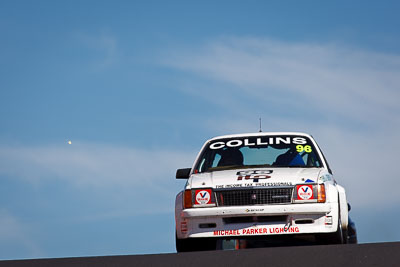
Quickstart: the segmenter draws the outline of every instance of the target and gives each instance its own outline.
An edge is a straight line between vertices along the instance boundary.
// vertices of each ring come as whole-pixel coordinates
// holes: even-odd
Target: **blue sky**
[[[399,2],[346,1],[322,2],[314,1],[122,1],[0,1],[0,259],[155,253],[174,252],[174,227],[173,208],[175,195],[184,185],[174,178],[176,168],[189,167],[204,141],[215,135],[258,131],[258,118],[262,117],[264,131],[304,131],[313,135],[324,151],[339,183],[345,186],[353,209],[351,213],[358,226],[360,242],[400,241],[400,231],[393,225],[399,205],[397,164],[400,127],[400,44]]]

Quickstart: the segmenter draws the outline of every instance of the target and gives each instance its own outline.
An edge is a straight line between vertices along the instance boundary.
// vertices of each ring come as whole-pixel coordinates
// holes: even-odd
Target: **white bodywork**
[[[288,135],[303,136],[308,138],[312,141],[323,164],[321,168],[276,168],[272,166],[265,168],[253,168],[257,170],[268,170],[271,177],[265,180],[255,182],[251,179],[237,180],[238,169],[199,173],[192,173],[201,154],[200,150],[184,189],[192,189],[211,188],[216,191],[221,190],[255,188],[275,188],[294,187],[299,184],[310,184],[325,185],[326,199],[325,203],[299,203],[292,200],[291,203],[261,205],[196,207],[183,209],[183,194],[184,190],[177,195],[175,205],[176,234],[178,239],[207,237],[230,238],[244,238],[250,236],[293,235],[309,234],[332,233],[337,231],[339,221],[344,229],[348,228],[348,207],[344,188],[338,185],[331,174],[327,163],[317,144],[311,136],[303,133],[284,132],[260,133],[221,136],[208,140],[204,145],[202,150],[213,140],[224,138]],[[273,220],[262,220],[246,221],[234,220],[227,223],[227,218],[244,217],[253,217],[265,216],[276,216],[276,218],[286,218],[285,221]],[[254,169],[247,168],[241,170],[249,172]]]

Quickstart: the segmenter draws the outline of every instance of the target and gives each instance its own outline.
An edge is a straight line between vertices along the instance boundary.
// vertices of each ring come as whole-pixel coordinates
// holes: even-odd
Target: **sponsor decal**
[[[293,185],[292,182],[252,182],[254,183],[249,182],[251,183],[235,184],[218,185],[217,184],[215,188],[217,189],[234,188],[240,188],[259,187],[276,187],[287,186],[291,186]]]
[[[244,179],[247,180],[252,179],[254,183],[255,182],[259,182],[259,179],[267,179],[272,177],[268,175],[274,171],[272,170],[253,170],[251,171],[238,171],[236,175],[238,176],[237,180],[240,181]]]
[[[235,139],[227,141],[218,141],[210,144],[209,149],[221,149],[225,147],[232,147],[249,146],[272,145],[277,144],[275,145],[284,144],[292,144],[303,145],[307,144],[306,138],[302,137],[261,137],[257,138],[252,138],[253,142],[248,138],[239,139]],[[311,146],[306,145],[305,147],[301,146],[304,151],[308,152],[309,149],[311,153]]]
[[[332,181],[333,180],[331,175],[330,174],[326,174],[322,176],[318,179],[322,182]]]
[[[244,211],[248,213],[249,212],[261,212],[265,210],[263,209],[247,209]]]
[[[332,225],[333,224],[333,220],[332,216],[325,216],[325,225]]]
[[[298,185],[297,187],[297,191],[298,199],[304,200],[308,200],[313,198],[313,189],[312,185]]]
[[[300,231],[298,227],[294,227],[289,227],[289,228],[285,230],[285,227],[271,227],[249,228],[244,229],[226,230],[217,230],[213,232],[214,237],[215,236],[229,236],[250,235],[270,235],[274,234],[291,233],[299,233]]]
[[[196,190],[195,193],[195,204],[198,205],[203,205],[210,204],[211,202],[211,189],[204,189],[202,190]]]

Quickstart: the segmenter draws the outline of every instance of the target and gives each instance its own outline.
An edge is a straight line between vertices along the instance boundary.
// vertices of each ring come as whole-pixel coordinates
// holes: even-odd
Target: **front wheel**
[[[321,244],[346,244],[347,242],[347,230],[342,229],[342,225],[340,217],[339,216],[337,231],[333,233],[325,234],[321,234],[317,236],[317,242]]]
[[[178,253],[181,252],[199,251],[216,250],[217,248],[217,240],[219,239],[213,238],[196,238],[178,239],[176,236],[176,250]]]

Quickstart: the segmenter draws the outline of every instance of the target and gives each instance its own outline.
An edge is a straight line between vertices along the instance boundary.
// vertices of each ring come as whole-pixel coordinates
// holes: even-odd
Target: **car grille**
[[[216,193],[218,206],[237,206],[250,205],[273,204],[280,204],[291,203],[293,188],[274,188],[252,189],[231,190],[217,191]]]

